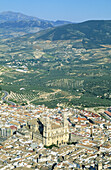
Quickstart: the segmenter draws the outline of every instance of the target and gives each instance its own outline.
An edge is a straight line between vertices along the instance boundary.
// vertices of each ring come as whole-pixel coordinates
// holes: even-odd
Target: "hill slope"
[[[86,48],[95,48],[100,47],[101,44],[111,44],[111,21],[106,21],[102,20],[100,21],[87,21],[82,23],[74,24],[70,24],[54,28],[50,29],[34,35],[35,37],[35,39],[48,40],[54,41],[59,40],[73,40],[82,39],[83,46]]]
[[[84,107],[106,106],[111,106],[111,44],[110,40],[111,30],[111,21],[89,21],[79,24],[72,24],[55,28],[48,29],[37,33],[29,34],[19,38],[15,38],[8,40],[0,40],[0,73],[1,75],[0,80],[2,89],[10,92],[10,100],[21,104],[25,103],[44,104],[51,107],[54,106],[58,103],[60,104],[64,103],[68,105],[74,105]]]

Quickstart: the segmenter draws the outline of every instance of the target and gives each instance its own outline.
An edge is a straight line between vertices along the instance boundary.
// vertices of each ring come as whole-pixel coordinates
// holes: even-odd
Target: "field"
[[[0,43],[0,82],[2,89],[8,91],[10,94],[9,99],[19,104],[33,103],[34,104],[44,104],[50,107],[54,107],[58,104],[59,105],[68,105],[81,106],[81,108],[88,107],[97,107],[102,106],[106,107],[111,105],[111,77],[110,73],[111,69],[111,46],[102,45],[101,48],[85,49],[81,39],[75,40],[60,40],[56,41],[42,40],[36,40],[31,36],[18,39],[3,39]]]

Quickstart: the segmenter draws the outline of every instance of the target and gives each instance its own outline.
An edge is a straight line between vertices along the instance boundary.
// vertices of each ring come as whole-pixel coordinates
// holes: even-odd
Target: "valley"
[[[14,39],[2,39],[0,46],[1,51],[0,52],[0,80],[2,89],[10,92],[9,99],[18,104],[25,104],[29,103],[38,104],[44,104],[49,107],[54,107],[58,104],[62,106],[80,106],[81,108],[88,107],[97,107],[102,106],[106,107],[111,105],[111,81],[110,75],[111,67],[111,46],[104,44],[100,48],[96,48],[88,49],[84,48],[83,39],[71,40],[58,40],[54,41],[48,40],[36,40],[34,33],[32,36],[25,36],[20,38]]]

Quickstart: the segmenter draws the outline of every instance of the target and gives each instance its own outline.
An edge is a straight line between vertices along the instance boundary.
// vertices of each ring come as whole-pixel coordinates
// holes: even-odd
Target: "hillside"
[[[58,103],[61,104],[78,106],[82,108],[87,107],[95,107],[102,106],[107,107],[111,105],[111,62],[110,25],[110,21],[89,21],[79,24],[72,24],[55,28],[53,28],[36,33],[30,34],[17,38],[7,39],[9,40],[3,39],[0,42],[0,80],[2,89],[10,92],[9,99],[15,102],[22,104],[27,103],[40,104],[44,104],[50,107],[55,107]],[[87,37],[87,43],[85,42]]]
[[[101,46],[101,44],[111,44],[111,21],[106,21],[103,20],[99,21],[87,21],[82,23],[74,24],[70,24],[54,28],[44,31],[40,32],[42,33],[36,34],[34,35],[35,39],[46,40],[56,41],[59,40],[74,40],[81,39],[84,48],[96,48]]]

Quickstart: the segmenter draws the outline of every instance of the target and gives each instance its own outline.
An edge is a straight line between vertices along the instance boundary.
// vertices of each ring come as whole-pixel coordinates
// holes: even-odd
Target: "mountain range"
[[[81,40],[81,42],[82,46],[78,46],[78,48],[82,48],[81,47],[88,49],[89,48],[99,48],[104,44],[111,44],[111,21],[106,20],[93,20],[91,21],[86,21],[81,23],[71,24],[64,25],[48,29],[46,29],[37,33],[31,34],[26,35],[20,38],[22,41],[26,41],[26,40],[30,41],[43,40],[49,40],[53,41],[64,40]],[[74,45],[73,47],[75,47]],[[77,46],[76,47],[77,49]]]
[[[0,13],[0,38],[7,38],[19,36],[29,33],[37,32],[44,29],[51,28],[53,27],[62,25],[72,23],[68,21],[59,21],[61,20],[55,21],[51,21],[40,19],[39,18],[25,15],[24,14],[15,12],[7,11],[8,12],[4,12]]]
[[[81,39],[83,47],[88,48],[94,48],[101,47],[102,44],[111,44],[111,20],[95,20],[87,21],[80,23],[72,23],[68,21],[51,21],[40,19],[36,17],[28,16],[20,13],[7,11],[9,12],[4,12],[0,13],[0,39],[5,38],[9,38],[20,37],[25,40],[27,38],[33,41],[33,39],[36,40],[49,40],[53,41],[62,40],[74,40]],[[32,33],[34,33],[33,35],[32,37]]]

